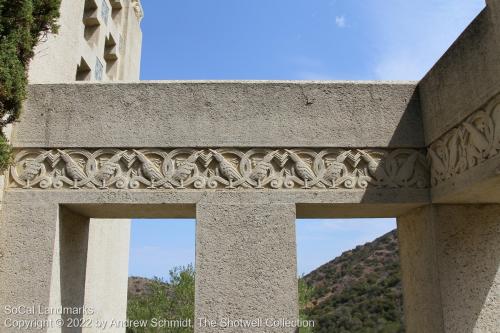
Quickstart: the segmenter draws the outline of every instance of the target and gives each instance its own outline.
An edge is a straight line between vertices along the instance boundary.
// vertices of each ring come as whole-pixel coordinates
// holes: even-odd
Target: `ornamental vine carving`
[[[431,162],[431,182],[433,187],[471,168],[476,166],[493,157],[499,155],[500,151],[500,96],[497,96],[483,109],[476,111],[465,120],[462,124],[448,132],[430,146],[428,150],[428,155]]]
[[[319,150],[311,149],[269,149],[265,148],[243,149],[222,148],[218,149],[193,149],[189,148],[171,149],[115,149],[108,148],[99,150],[79,149],[54,149],[48,150],[32,149],[20,151],[16,154],[14,165],[11,167],[9,187],[14,188],[29,189],[33,188],[46,189],[220,189],[364,189],[370,186],[381,188],[425,188],[429,186],[428,165],[424,151],[414,149],[345,149],[331,148]]]

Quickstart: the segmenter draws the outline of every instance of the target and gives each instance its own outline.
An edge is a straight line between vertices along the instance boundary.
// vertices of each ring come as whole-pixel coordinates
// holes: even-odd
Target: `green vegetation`
[[[404,333],[403,321],[401,284],[398,247],[396,232],[392,231],[374,241],[344,253],[339,257],[298,279],[299,314],[300,320],[315,320],[315,328],[300,328],[298,333]],[[130,278],[136,284],[129,284],[128,320],[150,320],[154,318],[169,320],[176,319],[191,319],[194,326],[194,289],[195,273],[191,264],[185,267],[178,267],[171,271],[169,281],[158,278],[151,280],[140,278]],[[127,329],[127,333],[145,333],[160,332],[189,333],[194,332],[192,328],[152,328]]]
[[[27,74],[27,69],[30,61],[33,56],[33,50],[37,43],[49,32],[57,32],[58,27],[56,23],[59,16],[60,0],[20,0],[16,1],[0,0],[0,120],[0,128],[16,120],[20,112],[22,104],[26,96]],[[11,152],[4,137],[0,133],[0,167],[5,167],[10,159]]]
[[[170,271],[170,279],[168,282],[161,278],[157,278],[150,280],[144,293],[132,296],[129,294],[127,313],[127,319],[132,320],[145,320],[150,321],[154,318],[161,320],[182,320],[191,319],[191,322],[194,326],[194,290],[195,272],[192,265],[177,267]],[[188,333],[193,332],[193,328],[178,327],[176,328],[157,328],[148,327],[144,328],[128,328],[126,333],[150,333],[154,332],[162,333],[166,332],[171,333]]]
[[[301,321],[310,320],[310,319],[306,313],[307,308],[311,301],[314,293],[314,288],[305,282],[304,278],[300,277],[298,280],[298,288],[299,310],[299,318]],[[312,328],[306,327],[299,328],[299,333],[311,333],[313,332]]]
[[[396,232],[392,231],[370,243],[358,247],[351,251],[344,252],[341,256],[326,264],[304,277],[304,281],[315,289],[310,303],[304,311],[308,318],[315,320],[316,326],[314,332],[325,333],[399,333],[404,332],[403,319],[401,282],[397,239]]]

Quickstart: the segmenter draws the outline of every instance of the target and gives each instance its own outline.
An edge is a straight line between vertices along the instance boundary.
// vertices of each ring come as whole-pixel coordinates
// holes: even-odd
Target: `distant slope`
[[[304,278],[307,284],[313,286],[315,290],[311,301],[306,310],[308,317],[315,320],[317,324],[316,332],[325,333],[393,333],[404,332],[403,323],[402,294],[399,259],[399,251],[396,230],[395,230],[371,242],[344,253],[338,257],[308,274]]]
[[[141,296],[146,295],[149,293],[148,286],[152,281],[153,280],[141,277],[138,277],[132,276],[128,278],[128,297]]]

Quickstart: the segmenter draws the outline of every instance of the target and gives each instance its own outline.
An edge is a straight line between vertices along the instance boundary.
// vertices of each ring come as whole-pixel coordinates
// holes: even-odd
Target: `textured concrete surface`
[[[312,190],[297,191],[277,190],[249,191],[226,190],[206,191],[189,190],[181,191],[175,190],[139,191],[131,192],[124,190],[103,191],[97,190],[52,191],[48,192],[41,190],[37,191],[9,190],[5,194],[5,201],[20,203],[37,200],[62,204],[83,215],[99,218],[164,217],[172,218],[181,217],[195,217],[194,205],[205,198],[213,198],[228,203],[237,203],[249,201],[267,203],[298,203],[302,213],[301,217],[314,214],[311,210],[307,211],[302,204],[322,204],[318,206],[311,206],[316,210],[316,214],[334,217],[343,206],[352,208],[351,214],[372,214],[376,216],[396,216],[403,212],[430,203],[428,190],[375,190],[369,191],[357,190],[353,191],[347,190],[332,191]],[[331,204],[342,206],[337,209]]]
[[[500,246],[500,205],[436,205],[422,208],[398,218],[398,230],[400,238],[406,325],[408,332],[443,332],[450,333],[483,332],[495,332],[500,326],[500,301]]]
[[[423,332],[442,333],[443,329],[439,276],[435,248],[434,221],[431,207],[427,206],[398,217],[397,222],[398,237],[400,248],[400,258],[403,292],[405,324],[407,333],[419,333]]]
[[[254,203],[224,204],[209,200],[201,202],[197,205],[196,254],[196,318],[213,320],[217,323],[216,327],[197,326],[194,332],[295,332],[294,328],[278,327],[271,327],[266,324],[267,319],[281,319],[296,320],[298,315],[295,228],[295,205],[291,204]],[[262,319],[264,325],[257,328],[225,328],[224,318],[231,320],[255,320]]]
[[[240,273],[251,269],[253,265],[261,264],[262,269],[271,267],[266,258],[285,258],[275,263],[276,270],[261,275],[271,280],[253,291],[254,284],[244,279],[248,284],[241,297],[249,292],[249,303],[243,303],[233,311],[228,307],[229,315],[253,315],[262,310],[262,315],[296,313],[296,302],[295,239],[294,235],[295,203],[302,203],[300,210],[305,214],[323,214],[332,217],[339,217],[346,212],[377,216],[391,216],[428,203],[428,190],[410,191],[391,190],[376,191],[369,194],[364,191],[250,191],[233,191],[229,190],[207,191],[119,191],[83,190],[46,192],[42,191],[9,190],[5,192],[0,227],[0,276],[2,280],[0,287],[0,306],[5,303],[26,304],[59,305],[69,290],[61,287],[70,275],[75,279],[74,294],[80,296],[84,287],[74,274],[60,274],[64,266],[58,266],[62,261],[56,254],[65,254],[56,247],[60,242],[58,229],[71,219],[65,218],[62,225],[57,224],[59,205],[76,220],[85,221],[92,216],[104,218],[159,217],[197,217],[199,222],[203,220],[203,210],[207,210],[206,238],[217,237],[216,233],[223,229],[228,237],[224,254],[233,266],[237,264],[237,260],[251,256],[247,265],[242,266]],[[107,271],[102,267],[118,249],[108,249],[118,244],[112,242],[106,245],[102,242],[98,247],[92,246],[88,255],[87,287],[85,303],[102,296],[98,305],[108,313],[119,313],[123,307],[119,282],[100,279]],[[266,297],[276,297],[276,304],[265,305],[251,311],[251,306]],[[290,283],[282,292],[274,295],[276,281],[270,278],[281,279],[278,286]],[[109,283],[115,283],[108,299],[98,292],[108,287]],[[94,237],[106,238],[107,234],[98,234],[92,228],[88,231],[91,244]],[[206,240],[202,223],[196,234],[199,241]],[[205,244],[209,250],[212,245],[222,249],[224,238],[216,243]],[[227,215],[215,213],[222,206],[229,207]],[[85,252],[82,248],[73,254],[79,261]],[[231,242],[232,235],[238,240],[248,240],[248,244]],[[205,252],[199,242],[196,249],[202,258]],[[205,273],[213,277],[215,273],[205,266]],[[105,260],[98,265],[93,260],[98,256]],[[216,260],[207,251],[206,260]],[[228,282],[232,275],[226,275],[224,282]],[[73,235],[77,239],[83,233],[79,232]],[[307,207],[317,203],[322,207]],[[214,308],[202,308],[211,313]],[[75,267],[81,269],[87,266],[82,264]],[[198,215],[193,207],[198,204]],[[222,227],[225,223],[229,224],[227,229]],[[247,207],[240,212],[239,207]],[[338,208],[331,211],[332,205]],[[210,203],[216,203],[212,209]],[[254,257],[257,252],[262,254]],[[79,244],[74,240],[72,244]],[[124,276],[119,274],[118,279]]]
[[[29,89],[29,97],[19,123],[14,128],[13,141],[14,147],[128,147],[271,147],[423,147],[423,133],[418,96],[415,95],[415,84],[368,83],[268,82],[146,82],[135,84],[94,84],[32,85]]]
[[[430,205],[431,197],[429,189],[381,188],[324,190],[105,190],[89,189],[52,191],[12,189],[5,191],[0,227],[0,309],[8,305],[78,305],[95,302],[104,315],[123,316],[124,254],[114,263],[110,256],[123,250],[124,243],[108,241],[109,234],[101,220],[89,223],[89,218],[170,217],[197,217],[196,270],[196,316],[217,321],[215,327],[198,327],[196,332],[295,332],[290,328],[228,329],[221,327],[221,319],[295,319],[297,312],[295,217],[383,217],[398,216],[406,321],[409,333],[431,332],[436,333],[494,332],[499,326],[500,300],[500,205],[471,205],[467,203],[499,202],[498,162],[496,146],[499,132],[474,119],[465,126],[469,133],[465,142],[481,163],[466,162],[472,166],[465,171],[455,165],[455,149],[449,149],[450,167],[461,169],[432,190],[433,202],[463,203],[459,205]],[[416,83],[290,82],[150,82],[131,84],[67,84],[31,85],[24,112],[13,130],[12,143],[15,148],[94,148],[263,147],[421,148],[430,144],[484,106],[500,93],[500,25],[498,0],[489,0],[487,9],[480,14],[416,88]],[[121,270],[116,285],[104,280],[108,269]],[[127,228],[122,225],[116,230],[124,241]],[[486,135],[494,146],[486,145],[480,135]],[[0,321],[8,316],[0,311]]]
[[[60,210],[60,218],[58,232],[56,236],[56,241],[59,240],[59,244],[55,243],[54,260],[55,267],[59,262],[59,271],[55,270],[56,274],[52,276],[51,283],[51,292],[61,297],[60,302],[55,308],[78,308],[82,309],[85,305],[85,291],[87,267],[87,254],[89,242],[89,218],[76,214],[63,206]],[[61,318],[64,322],[61,331],[63,333],[81,333],[82,329],[78,325],[74,325],[74,320],[83,320],[83,314],[66,314],[62,313]],[[51,296],[51,302],[55,297]]]
[[[86,267],[85,300],[84,304],[95,311],[93,315],[84,316],[87,320],[112,322],[112,320],[121,321],[126,321],[128,276],[129,248],[131,221],[127,219],[90,219],[88,249]],[[124,328],[108,327],[99,331],[103,333],[124,333]],[[95,328],[85,328],[82,333],[95,333]]]
[[[55,229],[59,219],[59,210],[57,204],[38,199],[38,201],[10,202],[3,202],[3,208],[1,213],[0,234],[0,310],[0,322],[4,323],[6,319],[10,318],[14,320],[24,319],[24,316],[15,314],[9,315],[4,311],[5,307],[28,306],[34,304],[49,305],[49,299],[54,247]],[[37,314],[31,318],[38,319],[46,319],[44,315]],[[9,333],[13,331],[5,330],[5,333]]]
[[[435,212],[437,249],[443,315],[445,331],[447,333],[486,332],[496,332],[500,325],[500,205],[466,205],[462,206],[452,205],[438,208]]]
[[[110,1],[95,1],[97,8],[95,12],[99,25],[95,38],[95,43],[89,43],[84,37],[84,26],[83,21],[85,1],[63,0],[61,3],[59,24],[60,28],[57,35],[50,34],[35,48],[35,55],[29,66],[29,82],[34,83],[48,83],[73,82],[76,77],[77,67],[83,58],[90,68],[89,80],[95,80],[96,61],[103,63],[103,80],[139,80],[142,37],[139,20],[133,4],[130,0],[122,1],[114,1],[113,6],[118,2],[123,6],[118,14],[114,13]],[[126,315],[126,299],[127,287],[130,221],[108,221],[102,223],[94,218],[90,224],[89,245],[87,291],[85,295],[85,302],[93,305],[97,312],[94,319],[109,319],[124,320]],[[106,39],[111,36],[117,44],[113,50],[117,55],[117,61],[105,59]],[[101,7],[105,4],[109,5],[109,16],[107,22],[103,21]],[[123,329],[106,330],[106,332],[125,332]],[[3,188],[3,176],[0,176],[0,188]]]
[[[494,5],[494,0],[492,5],[483,10],[421,81],[419,87],[425,131],[425,140],[428,145],[463,120],[469,115],[480,108],[492,98],[500,92],[500,63],[497,58],[500,51],[500,17]]]

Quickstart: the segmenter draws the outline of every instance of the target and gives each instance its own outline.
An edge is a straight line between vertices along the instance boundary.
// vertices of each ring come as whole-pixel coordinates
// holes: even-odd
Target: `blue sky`
[[[484,0],[234,0],[142,0],[145,14],[142,24],[143,32],[142,80],[194,79],[254,79],[303,80],[314,79],[343,80],[418,80],[424,74],[480,11],[484,6]]]
[[[142,23],[143,37],[141,80],[230,80],[237,79],[260,80],[419,80],[432,66],[485,5],[483,0],[232,0],[142,0],[145,16]],[[191,220],[157,221],[138,220],[133,222],[131,238],[130,275],[151,276],[167,276],[169,268],[194,262],[195,221]],[[297,221],[298,273],[305,273],[330,260],[344,251],[371,240],[395,228],[395,221],[391,219],[373,220],[348,220]]]
[[[149,277],[159,276],[167,277],[169,270],[174,267],[194,263],[195,253],[195,219],[172,220],[134,220],[132,226],[130,252],[130,262],[129,275]],[[329,220],[317,219],[313,220],[299,219],[296,224],[298,267],[299,275],[309,272],[339,255],[343,252],[370,241],[396,228],[395,219],[349,219]]]

